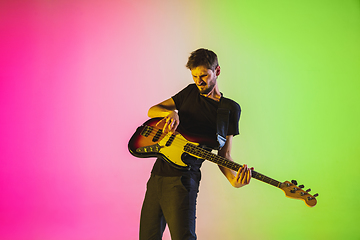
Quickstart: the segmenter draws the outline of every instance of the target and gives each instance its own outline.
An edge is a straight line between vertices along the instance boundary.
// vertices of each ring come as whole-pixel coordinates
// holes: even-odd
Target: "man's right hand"
[[[161,120],[157,123],[157,125],[164,121],[165,121],[163,129],[164,134],[165,133],[170,132],[174,133],[176,130],[180,122],[178,112],[174,110]]]

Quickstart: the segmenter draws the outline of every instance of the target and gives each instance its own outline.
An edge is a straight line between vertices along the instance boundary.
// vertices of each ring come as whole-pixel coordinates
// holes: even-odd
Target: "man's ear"
[[[219,76],[220,74],[220,66],[218,66],[215,68],[215,72],[216,76]]]

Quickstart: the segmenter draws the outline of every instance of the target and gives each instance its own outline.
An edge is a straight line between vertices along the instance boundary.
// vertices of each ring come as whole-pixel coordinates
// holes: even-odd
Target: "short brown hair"
[[[212,51],[207,49],[201,48],[192,52],[190,56],[186,65],[187,68],[190,69],[190,70],[199,66],[204,66],[214,71],[217,66],[219,65],[218,62],[217,55]]]

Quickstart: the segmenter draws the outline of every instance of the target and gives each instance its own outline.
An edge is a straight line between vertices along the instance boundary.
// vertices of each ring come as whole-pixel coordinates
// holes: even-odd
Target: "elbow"
[[[154,108],[155,110],[156,106],[153,106],[148,110],[148,114],[147,114],[149,118],[153,118],[156,117],[154,113]]]
[[[229,160],[233,160],[231,158],[231,156],[229,151],[221,151],[221,149],[218,153],[218,155],[225,158]]]

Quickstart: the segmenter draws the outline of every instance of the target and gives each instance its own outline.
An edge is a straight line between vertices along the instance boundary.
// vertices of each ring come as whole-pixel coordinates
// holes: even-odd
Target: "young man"
[[[140,223],[140,240],[160,240],[167,222],[172,240],[196,239],[195,229],[196,201],[201,175],[200,170],[201,165],[204,160],[189,156],[183,156],[183,161],[191,166],[190,170],[182,171],[175,168],[160,158],[157,159],[153,167],[150,178],[147,184],[147,190],[143,204]],[[163,131],[174,132],[178,126],[190,133],[216,139],[217,127],[217,109],[223,97],[219,90],[217,79],[220,73],[220,68],[216,54],[212,51],[205,49],[199,49],[191,53],[186,66],[190,69],[194,82],[172,97],[150,108],[148,114],[149,118],[163,117],[164,125]],[[225,145],[218,151],[219,155],[232,161],[231,152],[233,137],[240,133],[238,128],[240,113],[240,106],[235,102],[229,99],[227,107],[230,111],[228,128]],[[221,171],[233,186],[238,188],[249,184],[251,177],[251,170],[245,164],[237,173],[229,169],[219,166]]]

